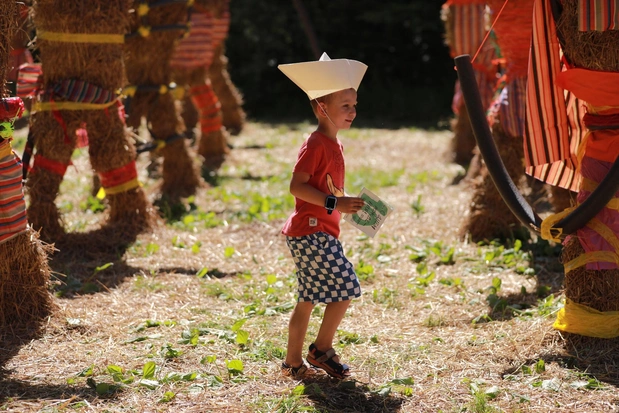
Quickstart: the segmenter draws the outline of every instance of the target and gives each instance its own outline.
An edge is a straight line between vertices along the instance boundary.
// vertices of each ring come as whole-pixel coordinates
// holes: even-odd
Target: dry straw
[[[33,114],[30,127],[35,140],[36,153],[50,160],[66,165],[70,163],[72,153],[76,146],[75,130],[85,125],[88,131],[90,160],[93,168],[98,174],[119,168],[133,161],[136,154],[122,119],[118,115],[116,105],[106,109],[94,110],[78,110],[40,111]],[[74,79],[83,80],[107,90],[116,91],[124,85],[123,49],[121,45],[112,43],[90,43],[51,41],[39,37],[36,42],[43,70],[43,86],[44,90],[63,80]],[[124,35],[129,29],[129,0],[109,0],[68,2],[61,0],[41,0],[36,2],[33,9],[35,25],[39,33],[70,33],[74,38],[82,34]],[[36,168],[27,181],[28,191],[32,201],[27,215],[35,228],[42,228],[42,235],[45,240],[56,241],[64,232],[60,215],[54,203],[63,177],[41,168]],[[151,227],[155,218],[144,193],[139,187],[118,195],[108,195],[109,211],[108,224],[116,226],[124,232],[136,234]]]
[[[224,53],[224,46],[221,45],[216,48],[213,59],[213,62],[209,68],[209,76],[211,80],[213,88],[220,101],[223,118],[223,126],[233,135],[237,135],[242,131],[246,119],[246,115],[242,108],[243,103],[243,99],[241,94],[232,81],[227,69],[228,59]]]
[[[183,34],[183,30],[169,30],[171,31],[151,32],[148,37],[134,36],[126,40],[126,66],[127,80],[130,85],[153,86],[169,85],[172,79],[170,63],[175,46]],[[128,125],[138,130],[144,117],[154,139],[164,141],[170,138],[184,133],[184,125],[172,93],[138,92],[130,100],[128,111]],[[163,197],[173,202],[194,194],[200,185],[199,175],[188,150],[186,139],[175,139],[159,149],[163,158],[161,192]],[[151,8],[147,17],[149,26],[153,27],[166,25],[187,24],[187,4],[172,3],[164,6]],[[131,17],[130,32],[137,32],[141,25],[141,18],[134,12]],[[136,10],[140,2],[135,1],[133,5]]]
[[[475,242],[497,238],[509,238],[513,236],[514,231],[520,228],[520,223],[507,207],[492,180],[486,167],[482,166],[478,176],[473,179],[471,183],[473,195],[470,210],[460,229],[460,238],[465,238],[469,233],[471,241]],[[518,185],[524,176],[522,163],[523,151],[522,141],[506,134],[498,121],[493,127],[493,134],[498,150],[507,170],[514,181]]]
[[[0,244],[0,340],[4,338],[11,333],[20,335],[25,332],[37,331],[46,317],[50,315],[54,307],[52,298],[48,291],[50,276],[50,269],[47,262],[47,257],[52,248],[40,241],[37,233],[29,228],[25,231]],[[9,68],[10,45],[17,28],[18,4],[13,1],[5,1],[0,4],[0,83],[3,87],[2,97],[7,97],[4,86]]]

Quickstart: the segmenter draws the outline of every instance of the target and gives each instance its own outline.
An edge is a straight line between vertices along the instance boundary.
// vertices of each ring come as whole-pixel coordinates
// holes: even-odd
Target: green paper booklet
[[[393,211],[393,207],[392,207],[383,201],[376,195],[365,188],[363,188],[358,196],[365,201],[364,207],[355,214],[346,214],[344,220],[348,222],[369,236],[373,238],[383,224],[388,215]]]

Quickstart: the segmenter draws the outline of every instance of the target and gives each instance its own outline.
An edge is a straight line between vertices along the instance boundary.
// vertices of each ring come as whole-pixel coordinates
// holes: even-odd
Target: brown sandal
[[[312,368],[308,368],[306,364],[304,363],[297,367],[293,367],[285,362],[282,362],[281,368],[282,374],[286,376],[295,378],[297,379],[306,377],[311,376],[315,374],[315,370]]]
[[[313,342],[309,347],[309,351],[306,359],[311,366],[322,369],[328,374],[334,378],[343,379],[348,377],[351,375],[349,367],[345,364],[342,364],[332,359],[337,356],[337,355],[333,347],[325,352],[319,351]]]

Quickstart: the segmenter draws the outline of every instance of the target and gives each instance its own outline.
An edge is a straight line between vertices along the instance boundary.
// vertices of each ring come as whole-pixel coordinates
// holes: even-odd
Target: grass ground
[[[0,411],[21,412],[594,412],[619,411],[616,370],[613,365],[592,365],[568,348],[560,334],[551,327],[561,303],[562,270],[557,257],[558,247],[534,239],[479,245],[457,239],[459,226],[472,194],[464,183],[454,184],[464,170],[446,161],[445,151],[452,136],[447,131],[354,129],[341,134],[347,161],[347,193],[357,193],[364,185],[396,208],[376,237],[370,238],[343,222],[341,240],[361,280],[364,295],[353,302],[338,332],[336,350],[353,371],[351,379],[338,382],[321,373],[305,383],[281,376],[279,366],[285,354],[287,322],[295,300],[296,282],[292,260],[279,232],[294,203],[286,188],[301,139],[312,130],[310,124],[276,125],[250,123],[239,137],[232,138],[234,148],[219,174],[179,211],[167,211],[168,223],[143,236],[125,250],[114,254],[88,254],[88,246],[78,251],[58,251],[50,260],[58,282],[54,290],[58,307],[40,338],[4,349],[10,356],[0,370]],[[57,199],[70,232],[86,232],[97,227],[105,217],[102,206],[90,193],[89,163],[85,152],[77,153]],[[155,197],[158,181],[146,173],[147,156],[141,155],[141,179],[147,192]],[[309,327],[307,346],[317,331],[323,307],[317,307]]]

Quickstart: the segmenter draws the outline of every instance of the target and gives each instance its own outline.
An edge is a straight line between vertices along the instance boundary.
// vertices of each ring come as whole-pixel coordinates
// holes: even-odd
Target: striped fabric
[[[106,90],[89,82],[76,79],[68,79],[59,82],[53,85],[52,89],[54,97],[59,97],[66,101],[75,102],[101,104],[108,103],[114,101],[117,97],[116,93],[113,91]]]
[[[550,184],[577,191],[580,179],[576,172],[576,155],[578,147],[585,131],[581,125],[580,116],[583,104],[555,84],[556,75],[562,70],[560,54],[560,47],[552,14],[550,0],[537,0],[534,4],[532,42],[528,75],[526,106],[526,123],[524,145],[526,173],[534,177]]]
[[[209,12],[204,13],[194,12],[191,16],[191,27],[188,36],[181,40],[178,44],[174,52],[171,62],[171,68],[182,68],[187,69],[199,67],[210,66],[212,62],[215,47],[213,39],[215,20]]]
[[[471,57],[475,56],[487,32],[485,28],[485,2],[481,1],[460,3],[456,2],[448,2],[442,7],[448,7],[447,31],[451,34],[449,41],[450,50],[452,57],[468,53]],[[492,101],[496,85],[496,72],[493,62],[496,56],[495,50],[490,42],[486,42],[475,58],[473,64],[483,106],[487,108]],[[453,111],[457,114],[463,103],[458,81],[455,87],[455,91],[452,106]]]
[[[195,86],[190,89],[190,93],[191,99],[200,114],[200,127],[203,135],[221,130],[223,121],[221,109],[221,105],[210,84],[203,84],[205,85]]]
[[[214,47],[217,48],[224,42],[228,35],[230,24],[230,15],[229,11],[225,11],[221,17],[214,19],[213,33],[213,37]]]
[[[619,0],[578,0],[578,20],[579,30],[583,32],[594,31],[619,30]]]
[[[0,139],[0,244],[26,230],[27,225],[26,206],[23,190],[22,179],[22,164],[11,150],[10,144],[9,140]]]
[[[34,97],[41,85],[42,68],[40,63],[24,63],[19,68],[16,91],[17,96],[21,98]]]
[[[518,77],[506,83],[498,96],[493,102],[488,112],[489,125],[493,125],[495,122],[500,121],[502,127],[506,134],[513,137],[524,137],[525,117],[526,85],[527,81],[526,78]]]

